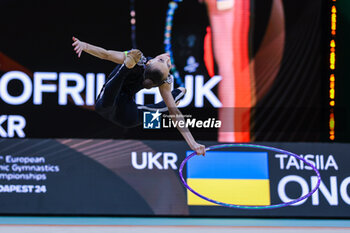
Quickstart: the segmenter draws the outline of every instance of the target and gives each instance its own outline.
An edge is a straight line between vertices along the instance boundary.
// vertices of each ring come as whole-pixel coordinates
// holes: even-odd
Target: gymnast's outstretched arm
[[[126,57],[125,53],[120,51],[107,50],[103,48],[96,46],[90,44],[79,40],[77,38],[73,37],[73,42],[72,46],[74,46],[74,49],[78,55],[78,57],[80,57],[82,52],[83,51],[101,59],[108,60],[118,64],[123,64],[124,61]]]
[[[171,93],[171,87],[169,84],[165,83],[163,85],[159,86],[159,90],[162,97],[169,110],[169,113],[173,121],[184,121],[184,118],[182,114],[177,107],[174,99]],[[180,127],[177,123],[177,128],[184,138],[191,149],[197,153],[197,155],[205,155],[205,146],[200,144],[196,142],[191,133],[187,127]]]

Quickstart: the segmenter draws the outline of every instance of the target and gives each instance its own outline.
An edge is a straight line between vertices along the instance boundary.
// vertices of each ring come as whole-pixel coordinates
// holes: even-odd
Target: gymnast
[[[163,54],[159,55],[154,58],[144,57],[141,51],[137,49],[133,49],[125,52],[109,50],[81,41],[73,36],[73,47],[79,58],[83,51],[98,58],[111,61],[118,64],[108,77],[96,101],[95,109],[100,115],[119,126],[126,128],[135,127],[141,125],[144,111],[163,112],[168,110],[173,122],[184,121],[183,116],[177,107],[181,97],[185,96],[186,88],[180,87],[171,91],[171,84],[173,80],[170,70],[172,65],[169,54]],[[149,89],[153,87],[158,87],[163,100],[157,104],[143,105],[137,105],[134,99],[134,95],[143,88]],[[190,148],[199,155],[205,155],[205,146],[196,142],[187,127],[181,127],[177,123],[177,128],[188,144]]]

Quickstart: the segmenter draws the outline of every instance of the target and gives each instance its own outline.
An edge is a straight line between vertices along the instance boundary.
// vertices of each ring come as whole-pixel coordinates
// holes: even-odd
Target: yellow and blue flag
[[[205,157],[197,156],[189,160],[187,166],[187,182],[189,186],[197,192],[211,199],[231,204],[244,205],[270,205],[270,187],[268,167],[268,152],[239,152],[217,151],[207,151]],[[188,200],[187,198],[188,205],[216,205],[197,196],[188,190]],[[187,156],[193,152],[187,151]]]

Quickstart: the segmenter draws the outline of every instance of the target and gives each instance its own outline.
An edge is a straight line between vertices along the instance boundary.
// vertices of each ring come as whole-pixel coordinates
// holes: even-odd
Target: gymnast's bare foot
[[[132,68],[138,63],[142,56],[142,52],[140,50],[136,49],[132,49],[132,50],[128,52],[126,57],[124,61],[125,66],[130,69]]]

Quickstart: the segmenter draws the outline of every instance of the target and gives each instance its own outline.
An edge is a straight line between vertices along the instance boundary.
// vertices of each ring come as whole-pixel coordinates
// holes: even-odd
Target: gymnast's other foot
[[[124,61],[125,66],[130,69],[132,69],[140,60],[142,56],[142,52],[140,50],[136,49],[133,49],[128,52],[125,60]]]

